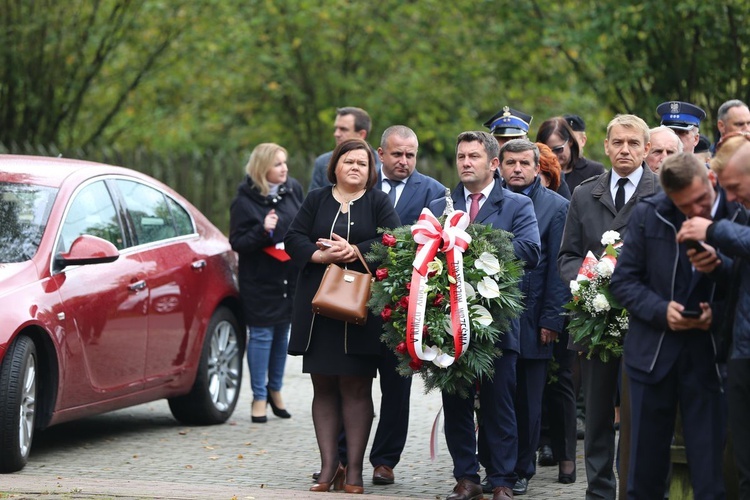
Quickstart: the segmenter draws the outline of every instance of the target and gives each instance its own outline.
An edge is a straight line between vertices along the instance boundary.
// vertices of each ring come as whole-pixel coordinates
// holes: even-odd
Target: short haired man
[[[368,113],[363,109],[356,107],[343,107],[336,110],[336,118],[334,124],[334,138],[337,145],[348,139],[357,138],[366,140],[371,130],[371,119]],[[333,152],[332,150],[317,157],[314,163],[311,182],[308,191],[318,188],[332,185],[327,178],[327,168]],[[373,154],[376,158],[376,162],[378,169],[380,166],[380,161],[373,148]]]
[[[676,132],[683,144],[683,150],[692,154],[699,139],[699,127],[701,122],[706,116],[705,111],[699,107],[690,103],[678,101],[669,101],[661,104],[657,107],[656,111],[661,117],[661,125],[671,128]]]
[[[600,256],[604,248],[600,240],[604,232],[610,230],[618,231],[627,242],[626,226],[631,212],[637,201],[660,190],[657,177],[644,162],[650,148],[648,125],[639,117],[632,115],[617,115],[608,125],[604,147],[612,166],[612,170],[582,182],[574,192],[569,207],[558,260],[559,272],[565,284],[574,280],[588,251]],[[611,359],[605,363],[595,356],[590,359],[582,358],[582,382],[586,411],[584,446],[586,456],[587,498],[616,498],[616,480],[614,472],[615,432],[613,424],[619,364],[619,359]],[[581,351],[586,347],[573,344],[571,348]]]
[[[729,283],[727,313],[731,327],[731,354],[728,364],[727,396],[729,412],[729,427],[739,479],[739,498],[750,498],[750,429],[747,425],[747,416],[750,411],[750,232],[746,212],[740,212],[734,221],[728,219],[713,221],[707,218],[694,217],[684,223],[677,236],[680,242],[688,240],[705,241],[710,252],[691,255],[691,261],[697,270],[711,273],[718,285]],[[750,208],[750,136],[741,136],[732,138],[717,149],[717,154],[711,165],[727,195],[727,200],[740,202],[745,208]],[[734,148],[729,150],[728,154],[722,155],[722,148]],[[713,248],[720,250],[718,257]]]
[[[750,132],[750,110],[747,105],[742,101],[737,99],[733,99],[725,102],[719,107],[717,115],[717,127],[722,137],[733,132]]]
[[[445,196],[446,188],[438,181],[417,171],[416,167],[419,142],[414,130],[402,125],[393,125],[384,131],[377,151],[382,164],[378,186],[391,198],[402,225],[415,223],[423,208],[427,207],[432,201]],[[401,376],[397,371],[398,361],[394,353],[383,343],[381,360],[379,365],[381,400],[379,419],[369,458],[374,468],[372,483],[380,485],[392,484],[395,479],[393,469],[398,464],[405,445],[408,432],[411,378]]]
[[[487,224],[511,232],[515,255],[525,262],[527,270],[535,268],[540,258],[540,242],[537,222],[531,200],[527,197],[504,189],[496,173],[499,162],[499,147],[496,139],[485,131],[470,131],[458,134],[456,150],[456,165],[460,182],[451,195],[455,209],[468,212],[475,223]],[[516,361],[520,347],[520,322],[516,318],[498,344],[503,355],[494,359],[494,377],[480,380],[481,386],[479,397],[482,410],[479,439],[486,442],[489,456],[485,464],[490,483],[493,488],[493,500],[505,500],[513,498],[512,489],[518,479],[515,470],[518,449],[514,401],[516,390]],[[474,421],[474,400],[475,388],[471,389],[469,398],[443,393],[446,442],[454,464],[453,472],[457,483],[447,500],[468,500],[482,497],[476,448],[477,440]],[[429,208],[435,214],[441,214],[447,203],[442,199],[432,203]]]
[[[650,129],[650,137],[651,147],[645,161],[653,173],[658,173],[661,165],[667,157],[683,151],[684,146],[678,135],[670,128],[663,125]]]
[[[521,286],[525,294],[525,309],[520,318],[520,350],[516,366],[517,382],[515,407],[518,433],[518,455],[515,470],[519,478],[513,489],[514,494],[525,494],[530,480],[535,474],[535,454],[539,441],[542,407],[542,397],[547,379],[547,363],[552,358],[555,342],[564,329],[564,305],[570,298],[569,290],[559,277],[556,262],[569,201],[541,184],[539,159],[540,153],[536,145],[526,139],[514,139],[505,143],[500,150],[499,158],[501,175],[507,188],[513,192],[528,196],[532,201],[538,224],[541,244],[541,256],[537,267],[525,273]],[[558,455],[561,460],[568,460],[568,473],[573,473],[575,465],[575,456],[565,457]],[[571,420],[575,420],[575,408],[571,405]],[[554,418],[564,418],[559,414]]]
[[[629,331],[625,339],[623,360],[630,382],[631,422],[630,457],[628,472],[627,499],[664,499],[670,463],[670,448],[678,406],[682,417],[683,433],[695,498],[725,498],[722,464],[725,435],[722,386],[712,331],[712,319],[717,317],[715,302],[715,285],[707,275],[695,272],[687,254],[688,245],[676,242],[676,234],[687,219],[695,217],[717,220],[731,215],[738,207],[727,204],[726,197],[716,185],[716,176],[693,154],[684,152],[668,157],[664,162],[659,174],[662,192],[642,200],[633,210],[628,225],[627,237],[611,280],[610,291],[630,313]]]
[[[500,146],[513,139],[526,139],[529,130],[530,124],[533,119],[532,116],[517,110],[505,106],[482,125],[489,128],[490,132],[495,138]]]

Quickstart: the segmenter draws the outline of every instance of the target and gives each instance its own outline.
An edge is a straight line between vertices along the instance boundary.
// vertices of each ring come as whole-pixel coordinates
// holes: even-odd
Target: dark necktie
[[[469,195],[470,200],[469,214],[470,218],[470,222],[474,221],[478,213],[480,208],[479,203],[483,196],[483,193],[475,193]]]
[[[629,180],[626,178],[621,178],[617,181],[618,187],[616,192],[615,201],[615,207],[618,212],[621,210],[625,203],[625,186]]]
[[[390,199],[393,206],[395,207],[396,203],[396,186],[397,186],[402,182],[400,181],[395,181],[385,178],[382,180],[389,185],[390,185],[390,190],[388,193],[388,195]]]

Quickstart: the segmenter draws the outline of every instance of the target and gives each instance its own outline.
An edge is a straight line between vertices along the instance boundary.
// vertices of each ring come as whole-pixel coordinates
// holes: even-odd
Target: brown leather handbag
[[[367,303],[370,299],[371,287],[374,278],[357,246],[353,246],[355,251],[368,273],[361,273],[343,268],[334,263],[329,264],[324,274],[318,289],[312,301],[312,311],[316,314],[358,325],[364,325],[367,320]]]

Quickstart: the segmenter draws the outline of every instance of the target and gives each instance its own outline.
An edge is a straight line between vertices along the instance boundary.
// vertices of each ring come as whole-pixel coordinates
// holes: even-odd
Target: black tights
[[[373,419],[372,377],[342,376],[311,374],[314,391],[312,410],[313,421],[322,462],[319,482],[331,482],[339,463],[338,440],[343,422],[347,445],[347,463],[346,484],[363,486],[363,460]]]

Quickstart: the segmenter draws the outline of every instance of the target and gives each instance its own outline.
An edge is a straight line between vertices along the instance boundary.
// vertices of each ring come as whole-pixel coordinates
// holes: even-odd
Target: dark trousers
[[[728,397],[729,427],[739,480],[740,500],[750,500],[750,426],[747,421],[750,414],[750,359],[731,359],[728,363]]]
[[[517,359],[517,384],[515,405],[518,440],[518,455],[515,470],[518,476],[522,478],[531,479],[535,474],[536,469],[535,456],[539,441],[541,422],[542,396],[546,381],[548,359]]]
[[[475,390],[473,387],[468,398],[462,398],[458,395],[442,394],[445,423],[444,427],[447,445],[454,464],[453,474],[456,480],[465,478],[479,484],[479,460],[477,456],[477,440],[479,440],[479,454],[487,473],[487,477],[493,487],[504,486],[513,487],[517,479],[514,469],[517,461],[517,450],[518,446],[514,402],[516,387],[516,368],[517,352],[504,350],[502,356],[494,360],[494,377],[482,380],[479,395],[480,408],[479,433],[475,435],[474,410],[474,398]]]
[[[383,354],[379,365],[380,384],[382,396],[381,401],[379,419],[369,458],[372,466],[385,465],[392,468],[398,464],[406,442],[408,432],[410,392],[412,381],[411,377],[403,377],[396,370],[398,361],[394,353],[383,344]]]
[[[556,381],[545,385],[543,399],[542,426],[540,444],[547,444],[551,446],[554,458],[559,461],[576,461],[577,436],[576,421],[576,392],[574,388],[573,371],[573,363],[578,361],[577,353],[567,348],[568,342],[568,334],[565,330],[553,347],[553,354],[558,367],[556,374]]]
[[[614,471],[615,442],[614,413],[620,358],[611,358],[606,364],[595,355],[588,359],[581,357],[582,381],[586,411],[584,446],[586,472],[588,484],[586,492],[586,500],[600,499],[611,500],[616,499],[617,483]]]
[[[711,356],[689,356],[684,348],[674,365],[661,380],[655,383],[642,382],[638,373],[630,370],[631,440],[627,492],[628,499],[649,500],[663,500],[670,463],[670,450],[678,404],[682,419],[685,447],[695,499],[725,499],[722,463],[725,435],[725,423],[720,380]]]

